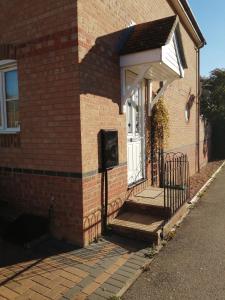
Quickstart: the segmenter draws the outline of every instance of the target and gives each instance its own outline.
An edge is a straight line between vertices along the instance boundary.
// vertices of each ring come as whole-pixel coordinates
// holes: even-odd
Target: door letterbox
[[[101,131],[102,151],[102,166],[103,170],[109,169],[114,167],[118,165],[119,161],[118,156],[118,131],[113,129],[111,130],[103,130]]]

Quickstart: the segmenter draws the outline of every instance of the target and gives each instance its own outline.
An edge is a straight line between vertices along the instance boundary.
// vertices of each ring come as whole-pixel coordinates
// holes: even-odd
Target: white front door
[[[126,105],[127,134],[127,150],[128,172],[128,185],[131,185],[144,178],[145,174],[144,151],[144,114],[142,96],[142,92],[141,88],[137,88],[133,94],[133,96],[127,100]]]

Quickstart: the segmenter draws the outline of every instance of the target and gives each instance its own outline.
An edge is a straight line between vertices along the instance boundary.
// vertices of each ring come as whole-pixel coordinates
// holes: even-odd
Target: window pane
[[[129,100],[128,99],[127,108],[127,119],[128,133],[132,133],[132,124],[133,126],[132,121],[132,106]]]
[[[5,85],[6,97],[7,99],[14,98],[18,98],[18,77],[17,70],[12,70],[14,71],[5,72]]]
[[[3,124],[2,121],[3,123],[2,116],[2,102],[0,98],[0,127],[4,126],[3,125]]]
[[[140,116],[139,111],[139,93],[138,89],[137,89],[134,94],[133,96],[133,100],[136,105],[135,110],[135,133],[139,133],[139,123],[140,119],[139,121]]]
[[[15,128],[19,127],[19,101],[17,100],[13,100],[11,101],[7,101],[6,104],[7,122],[7,128]]]

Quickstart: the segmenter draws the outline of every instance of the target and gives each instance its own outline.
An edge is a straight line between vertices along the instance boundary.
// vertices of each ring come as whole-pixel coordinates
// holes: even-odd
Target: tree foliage
[[[224,120],[225,122],[225,69],[216,69],[214,70],[213,70],[208,78],[202,78],[202,86],[201,109],[201,114],[210,121],[214,122],[215,121]]]

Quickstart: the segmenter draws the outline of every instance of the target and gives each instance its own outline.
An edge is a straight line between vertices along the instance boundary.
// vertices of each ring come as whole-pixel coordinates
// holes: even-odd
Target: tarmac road
[[[123,300],[146,300],[144,299],[161,300],[173,299],[186,300],[192,299],[199,300],[225,300],[225,168],[223,168],[214,181],[195,207],[181,225],[176,234],[173,240],[171,240],[155,258],[152,263],[149,271],[143,273],[123,297]]]

